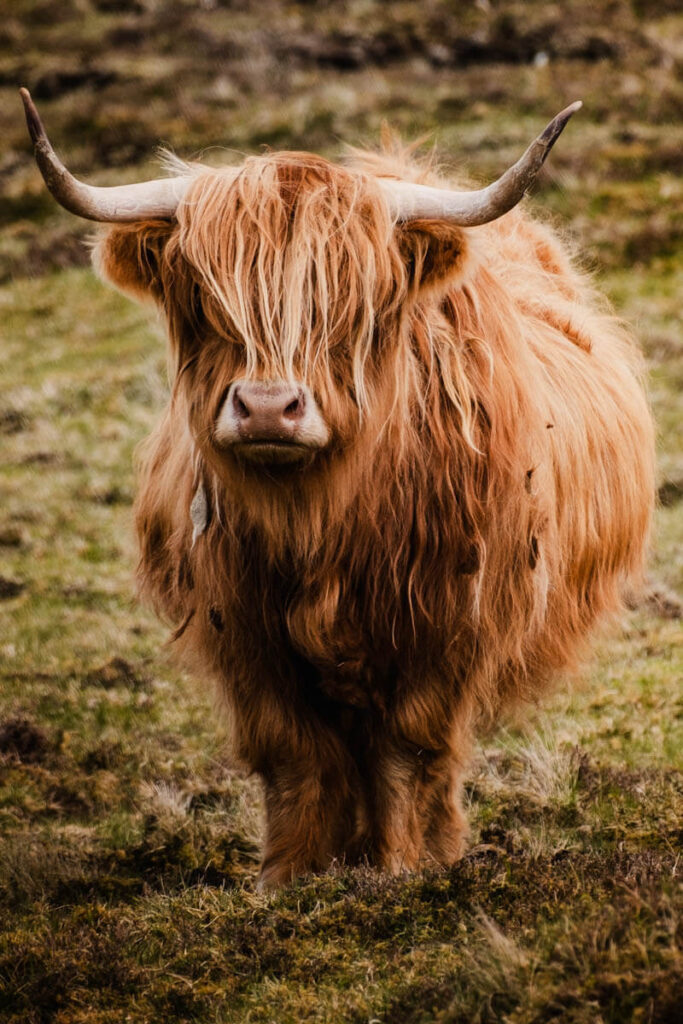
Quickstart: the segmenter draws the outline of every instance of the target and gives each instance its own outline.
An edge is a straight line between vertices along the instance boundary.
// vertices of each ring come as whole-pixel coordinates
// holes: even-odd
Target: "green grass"
[[[10,1024],[140,1024],[159,1021],[425,1024],[674,1023],[680,1013],[680,856],[683,814],[682,645],[683,535],[681,260],[673,243],[680,198],[680,19],[674,4],[584,3],[395,3],[249,4],[87,0],[21,0],[0,27],[1,225],[0,300],[0,1018]],[[658,430],[660,491],[650,595],[600,639],[582,678],[478,746],[466,788],[473,839],[467,857],[452,871],[391,880],[369,871],[337,869],[266,897],[254,891],[262,816],[258,786],[230,771],[211,691],[173,666],[165,627],[133,600],[132,452],[154,423],[165,396],[164,343],[152,316],[103,287],[86,268],[81,239],[90,231],[51,204],[31,163],[14,87],[20,80],[44,93],[41,106],[57,147],[80,173],[101,184],[153,175],[152,145],[166,140],[183,155],[222,143],[253,152],[264,142],[340,155],[344,143],[375,137],[384,116],[410,136],[436,129],[440,151],[456,155],[478,179],[496,174],[562,104],[582,95],[587,105],[554,152],[535,197],[580,245],[621,314],[634,324],[642,342]],[[529,38],[551,55],[547,65],[524,57]],[[494,50],[502,31],[515,43],[503,60]],[[97,73],[89,86],[68,77],[86,66]],[[479,58],[472,59],[471,40],[485,40]]]

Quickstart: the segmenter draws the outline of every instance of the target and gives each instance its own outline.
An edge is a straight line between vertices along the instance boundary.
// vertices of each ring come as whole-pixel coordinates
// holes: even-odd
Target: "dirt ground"
[[[675,0],[570,0],[566,3],[465,0],[299,2],[214,0],[11,0],[0,19],[0,1016],[7,1024],[140,1024],[144,1022],[454,1024],[477,1022],[609,1024],[678,1022],[682,992],[680,864],[683,810],[681,597],[683,590],[683,364],[681,222],[683,16]],[[133,601],[132,451],[154,424],[166,392],[164,341],[152,316],[101,285],[88,268],[88,227],[55,206],[35,169],[16,90],[31,88],[54,144],[76,174],[100,185],[154,177],[158,144],[214,163],[268,147],[309,149],[334,158],[349,144],[374,143],[385,118],[409,139],[427,134],[447,165],[462,165],[475,180],[489,181],[514,159],[552,115],[575,98],[584,101],[527,202],[562,228],[642,342],[659,434],[659,507],[649,590],[598,643],[582,682],[480,743],[466,788],[473,845],[454,870],[394,880],[342,868],[265,897],[255,891],[261,815],[259,787],[230,771],[210,692],[172,666],[163,625]]]

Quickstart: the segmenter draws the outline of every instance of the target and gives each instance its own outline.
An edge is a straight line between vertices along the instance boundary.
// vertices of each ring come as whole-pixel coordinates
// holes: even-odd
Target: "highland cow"
[[[424,864],[449,865],[462,855],[466,834],[460,785],[474,734],[513,704],[538,698],[558,672],[573,664],[598,620],[619,607],[622,588],[641,573],[653,505],[653,432],[634,344],[550,228],[517,206],[577,103],[561,113],[500,180],[483,190],[456,191],[394,143],[377,154],[355,153],[344,168],[307,153],[274,153],[246,159],[238,169],[177,165],[175,177],[105,190],[78,183],[59,162],[24,91],[28,121],[45,181],[62,204],[81,216],[112,223],[94,249],[98,271],[122,291],[155,301],[168,323],[173,391],[161,421],[141,452],[136,512],[140,590],[175,626],[175,643],[201,672],[215,678],[227,709],[235,757],[264,782],[267,820],[260,884],[274,885],[337,862],[367,862],[394,874]]]

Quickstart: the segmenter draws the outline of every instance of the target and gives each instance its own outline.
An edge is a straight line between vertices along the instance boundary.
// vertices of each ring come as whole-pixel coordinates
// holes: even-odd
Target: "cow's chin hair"
[[[285,555],[294,555],[305,561],[315,556],[327,536],[346,520],[349,507],[368,486],[368,476],[373,476],[374,464],[362,437],[352,435],[344,438],[335,437],[323,448],[310,447],[298,461],[276,463],[269,452],[262,461],[239,457],[230,447],[219,451],[215,446],[203,449],[210,475],[207,479],[210,489],[225,495],[224,514],[231,523],[231,530],[257,531],[266,557],[276,561]]]
[[[276,470],[300,470],[310,467],[319,449],[313,446],[299,443],[277,441],[235,442],[231,447],[231,452],[240,463],[255,469]]]

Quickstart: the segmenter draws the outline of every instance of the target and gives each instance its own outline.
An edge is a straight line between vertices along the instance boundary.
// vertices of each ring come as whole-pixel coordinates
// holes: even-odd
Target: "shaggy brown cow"
[[[536,699],[556,672],[574,662],[596,620],[619,606],[621,586],[641,572],[653,502],[653,432],[633,343],[551,231],[515,206],[574,108],[567,108],[498,183],[476,192],[455,192],[394,145],[379,155],[357,153],[345,169],[311,154],[279,153],[246,159],[240,168],[179,167],[173,179],[103,190],[77,183],[57,160],[26,93],[27,117],[46,182],[64,206],[83,216],[115,222],[94,250],[99,272],[127,293],[155,300],[167,318],[173,368],[171,401],[142,454],[136,511],[142,593],[177,626],[174,637],[201,672],[216,677],[228,711],[236,756],[264,782],[268,818],[261,884],[285,883],[299,873],[362,859],[394,873],[426,863],[448,865],[462,855],[466,826],[460,803],[461,780],[475,729],[520,699]]]

